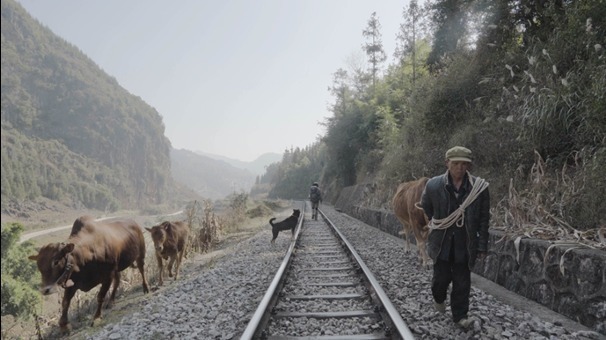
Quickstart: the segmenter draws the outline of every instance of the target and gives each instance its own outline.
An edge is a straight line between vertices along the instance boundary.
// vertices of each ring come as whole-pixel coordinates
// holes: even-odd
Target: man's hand
[[[478,251],[477,254],[477,258],[478,260],[482,260],[486,257],[487,253],[486,251]]]

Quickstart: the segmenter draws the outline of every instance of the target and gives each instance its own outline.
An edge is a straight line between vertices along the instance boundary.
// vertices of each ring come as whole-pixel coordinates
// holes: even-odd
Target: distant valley
[[[282,161],[282,155],[275,153],[266,153],[260,156],[256,159],[250,162],[242,161],[226,157],[219,155],[208,153],[201,151],[195,151],[195,153],[204,156],[217,160],[220,160],[225,162],[236,168],[245,169],[249,171],[255,175],[261,175],[265,173],[266,167],[270,164]]]
[[[245,162],[221,156],[204,153],[199,151],[195,152],[183,149],[177,150],[172,148],[171,153],[171,173],[175,181],[179,182],[188,187],[204,198],[215,199],[221,199],[233,193],[237,193],[244,192],[248,193],[254,184],[257,177],[264,174],[266,166],[281,160],[282,155],[269,153],[263,155],[251,162]]]
[[[1,126],[2,152],[2,211],[13,215],[21,213],[30,202],[53,202],[78,209],[86,208],[112,212],[118,209],[135,209],[189,199],[197,195],[209,199],[221,199],[235,192],[249,193],[258,176],[263,176],[268,165],[281,160],[281,154],[266,154],[251,162],[243,162],[219,156],[184,150],[174,150],[165,134],[163,116],[141,98],[132,94],[77,48],[56,35],[33,18],[16,1],[2,0],[2,122]]]

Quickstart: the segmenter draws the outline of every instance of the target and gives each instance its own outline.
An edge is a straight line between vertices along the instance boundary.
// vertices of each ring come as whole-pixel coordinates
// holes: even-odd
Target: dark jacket
[[[465,209],[463,228],[467,237],[464,248],[455,249],[457,245],[462,246],[462,242],[454,243],[455,247],[452,252],[465,251],[468,256],[468,265],[471,270],[475,264],[477,251],[486,252],[489,237],[490,199],[488,187]],[[476,176],[471,176],[471,180],[466,176],[460,190],[462,194],[458,199],[454,193],[454,189],[447,171],[445,174],[434,177],[429,180],[422,195],[421,204],[424,211],[429,219],[442,219],[447,217],[456,210],[470,193],[472,186],[472,182],[476,180]],[[440,230],[431,230],[428,237],[427,246],[428,255],[435,261],[438,257],[443,249],[450,249],[450,244],[445,245],[444,239],[447,234],[452,235],[456,230],[450,228],[459,228],[454,224],[449,228]]]
[[[314,203],[317,203],[322,201],[322,194],[320,189],[316,186],[311,186],[309,196],[310,201]]]

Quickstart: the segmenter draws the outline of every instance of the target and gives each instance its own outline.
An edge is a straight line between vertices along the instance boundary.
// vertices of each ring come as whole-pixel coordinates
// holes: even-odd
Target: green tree
[[[325,159],[323,146],[323,142],[317,142],[303,149],[287,150],[288,156],[283,157],[283,161],[279,164],[279,170],[280,176],[275,178],[272,189],[270,190],[269,197],[274,198],[297,199],[306,199],[310,185],[314,182],[322,182]]]
[[[523,39],[524,46],[529,47],[532,43],[532,39],[546,40],[551,36],[554,28],[558,26],[558,21],[554,21],[553,13],[557,13],[559,16],[564,14],[564,0],[553,0],[549,1],[541,0],[521,0],[519,1],[510,1],[510,5],[513,9],[513,12],[517,21],[521,26],[524,32]],[[591,7],[594,0],[587,1],[587,7]],[[599,5],[603,7],[605,3],[601,2]]]
[[[333,115],[325,120],[326,133],[321,141],[323,158],[320,164],[310,150],[289,150],[283,161],[271,169],[273,193],[280,197],[296,197],[297,189],[309,187],[307,175],[321,173],[322,187],[337,196],[343,187],[365,182],[376,183],[368,198],[369,205],[387,209],[397,183],[443,171],[443,150],[457,144],[469,146],[474,152],[478,175],[490,179],[496,223],[502,223],[508,215],[499,209],[503,206],[539,199],[546,214],[524,224],[557,220],[584,231],[600,225],[606,206],[598,199],[606,189],[602,173],[606,155],[606,63],[604,43],[606,36],[606,7],[603,0],[570,1],[496,0],[440,0],[431,2],[435,37],[430,50],[429,39],[416,40],[420,53],[414,59],[423,60],[432,53],[434,73],[423,67],[413,70],[404,39],[400,41],[402,57],[382,75],[376,74],[372,88],[369,77],[357,67],[347,71],[339,69],[329,90],[335,100],[329,108]],[[510,184],[521,194],[519,201],[506,203],[512,192]],[[528,211],[528,217],[537,213],[536,204]],[[538,154],[545,162],[537,165]],[[520,205],[510,209],[526,209]]]
[[[383,48],[381,36],[381,25],[375,11],[373,12],[368,22],[367,26],[363,31],[363,35],[366,40],[363,46],[363,49],[367,55],[371,66],[371,73],[373,88],[376,84],[376,82],[381,65],[387,58],[386,54]]]
[[[425,21],[425,13],[419,5],[417,0],[411,0],[408,9],[403,9],[403,21],[397,34],[396,41],[396,48],[394,52],[394,56],[401,67],[405,66],[408,59],[412,68],[412,77],[411,79],[413,87],[417,78],[417,67],[418,69],[417,55],[419,47],[418,44],[419,40],[425,37],[427,33],[427,25]]]
[[[330,108],[334,115],[338,117],[346,112],[352,100],[352,91],[348,85],[348,75],[347,71],[341,68],[336,71],[333,75],[333,85],[329,88],[329,92],[334,96],[334,102]]]
[[[465,8],[471,0],[436,0],[430,6],[433,17],[433,24],[435,27],[432,49],[428,57],[427,62],[431,70],[438,70],[444,66],[444,58],[450,55],[464,44],[467,33],[467,20]]]
[[[23,226],[18,223],[9,223],[7,224],[2,224],[1,233],[1,316],[10,315],[27,319],[33,315],[41,303],[40,296],[36,288],[40,281],[39,274],[35,263],[27,258],[28,256],[36,253],[33,246],[29,241],[21,244],[17,243],[23,230]]]

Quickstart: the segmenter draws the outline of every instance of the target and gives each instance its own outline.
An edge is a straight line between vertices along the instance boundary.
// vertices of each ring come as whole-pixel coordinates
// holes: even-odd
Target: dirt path
[[[54,232],[63,230],[68,229],[72,227],[71,223],[70,225],[65,225],[56,227],[48,228],[42,230],[30,232],[23,234],[20,238],[19,243]],[[164,215],[160,215],[144,216],[147,218],[151,218],[158,217],[162,216],[167,217],[178,215],[183,213],[183,210],[181,210],[176,212]],[[112,216],[97,219],[94,221],[101,221],[116,218],[120,218],[120,216]]]

